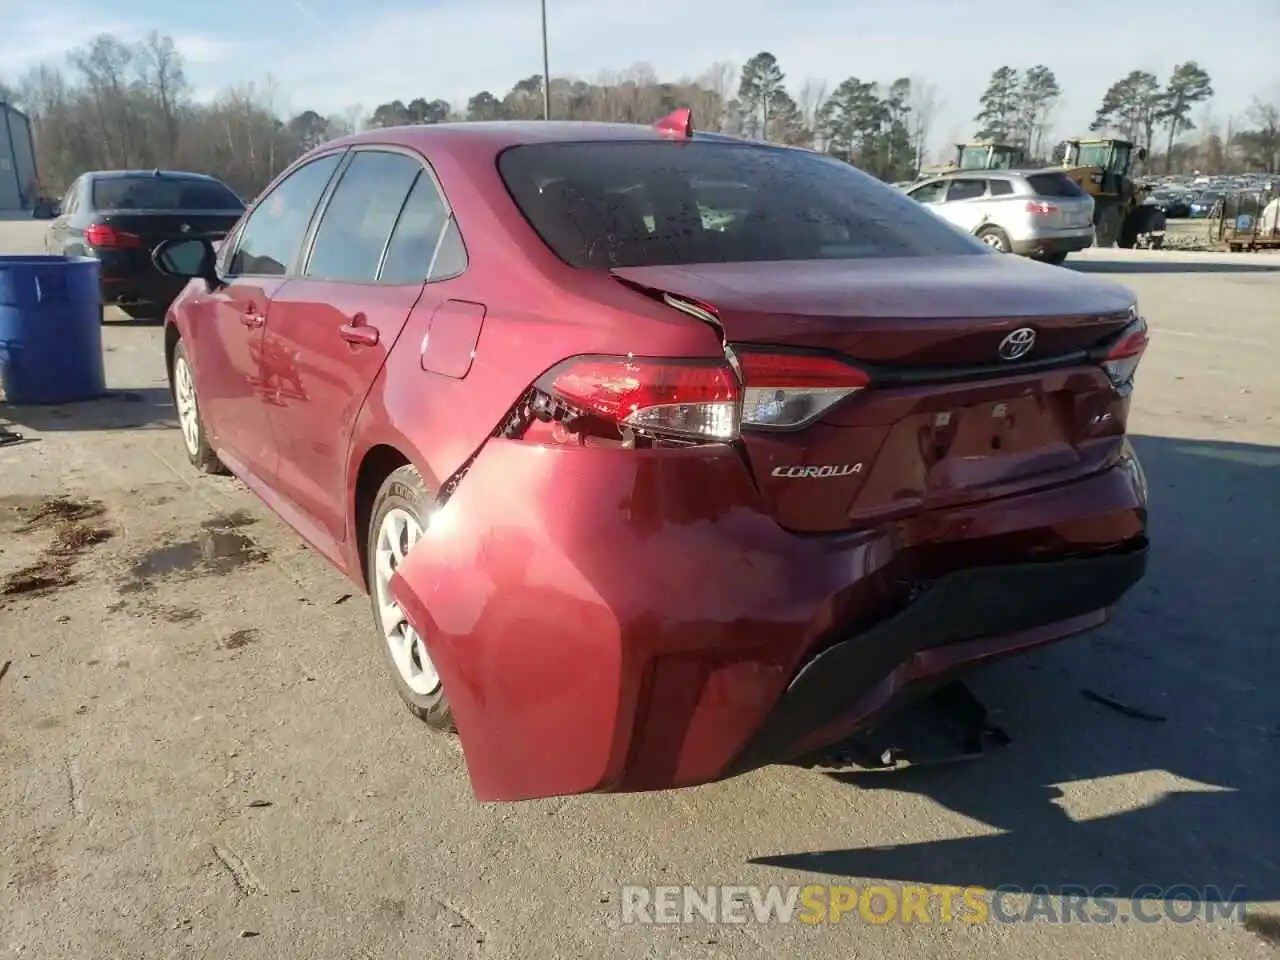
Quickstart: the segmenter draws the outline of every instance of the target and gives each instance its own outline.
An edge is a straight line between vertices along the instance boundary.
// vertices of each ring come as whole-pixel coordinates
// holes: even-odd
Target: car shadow
[[[1112,887],[1122,898],[1145,886],[1194,888],[1193,899],[1280,900],[1280,596],[1275,575],[1275,544],[1280,541],[1280,448],[1141,436],[1133,440],[1149,478],[1151,558],[1147,577],[1124,599],[1111,623],[1087,636],[978,671],[965,679],[1013,743],[974,762],[879,771],[839,767],[840,748],[830,751],[829,777],[850,786],[918,795],[987,828],[962,827],[953,838],[890,845],[851,822],[842,832],[855,842],[828,850],[778,851],[751,862],[836,876],[955,886]]]
[[[177,422],[171,394],[167,386],[110,390],[100,398],[73,403],[46,405],[14,405],[0,402],[0,422],[8,421],[13,425],[9,428],[23,434],[24,429],[35,433],[124,429],[176,429]]]
[[[1246,262],[1234,263],[1218,261],[1172,260],[1069,260],[1063,265],[1078,272],[1097,274],[1170,274],[1193,273],[1243,273],[1280,272],[1280,256],[1272,262]],[[1260,253],[1259,258],[1268,256]]]

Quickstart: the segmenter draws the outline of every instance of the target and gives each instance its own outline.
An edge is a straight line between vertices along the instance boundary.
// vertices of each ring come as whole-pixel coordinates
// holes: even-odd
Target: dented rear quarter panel
[[[467,145],[454,150],[426,151],[451,205],[468,254],[468,269],[457,277],[429,284],[366,398],[351,443],[348,467],[348,516],[355,517],[355,481],[364,458],[377,445],[393,446],[415,465],[436,491],[475,454],[537,377],[570,356],[591,354],[723,357],[719,335],[712,328],[653,301],[604,274],[574,269],[554,256],[519,213],[498,176],[494,150]],[[422,343],[430,332],[432,314],[449,299],[482,305],[486,312],[471,364],[461,379],[422,369]],[[348,538],[349,557],[356,561],[361,545]]]

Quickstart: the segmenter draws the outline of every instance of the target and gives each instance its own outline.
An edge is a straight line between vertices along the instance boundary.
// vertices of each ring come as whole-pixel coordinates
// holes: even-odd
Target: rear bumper
[[[93,253],[100,261],[100,279],[101,301],[103,305],[156,305],[160,313],[182,291],[186,281],[160,273],[150,261],[145,251],[114,251],[104,250]]]
[[[1078,233],[1054,236],[1037,236],[1011,241],[1012,252],[1022,256],[1037,257],[1058,254],[1067,254],[1089,248],[1093,245],[1094,237],[1092,230]]]
[[[842,536],[797,536],[780,529],[765,511],[737,453],[729,448],[639,451],[554,449],[498,440],[486,445],[393,580],[392,590],[426,642],[448,692],[476,795],[483,800],[512,800],[571,793],[660,789],[710,781],[833,743],[864,724],[918,681],[1096,626],[1144,571],[1146,496],[1140,469],[1126,447],[1117,466],[1056,488],[923,514]]]
[[[898,701],[911,696],[915,689],[982,661],[992,660],[1101,625],[1107,611],[1145,574],[1147,554],[1146,542],[1140,539],[1112,553],[1083,558],[962,570],[937,580],[922,597],[898,615],[861,634],[827,647],[804,664],[759,732],[733,762],[737,773],[831,743]]]

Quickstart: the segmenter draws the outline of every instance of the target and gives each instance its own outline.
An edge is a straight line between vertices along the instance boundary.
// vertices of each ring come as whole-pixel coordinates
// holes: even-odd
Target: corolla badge
[[[789,479],[842,477],[860,473],[864,467],[862,463],[849,464],[805,465],[780,466],[773,468],[772,477]]]
[[[1029,353],[1034,347],[1037,337],[1035,330],[1029,327],[1024,327],[1015,330],[1008,334],[999,344],[998,353],[1001,359],[1008,361],[1020,359]]]

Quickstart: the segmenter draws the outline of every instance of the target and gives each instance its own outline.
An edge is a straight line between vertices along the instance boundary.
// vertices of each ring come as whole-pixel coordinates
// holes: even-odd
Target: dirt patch
[[[0,595],[9,597],[44,592],[67,586],[75,582],[70,563],[67,559],[60,557],[46,557],[35,563],[22,568],[6,576],[0,584]]]
[[[81,523],[73,523],[57,528],[50,546],[50,551],[62,556],[74,555],[91,546],[104,542],[114,536],[114,531],[105,527],[94,527]]]
[[[240,529],[258,523],[257,519],[245,510],[237,510],[228,513],[220,514],[199,524],[202,529],[215,531]]]
[[[32,506],[17,505],[14,510],[24,523],[26,530],[34,530],[81,522],[103,516],[107,510],[100,500],[79,500],[64,496],[44,498]]]
[[[112,538],[114,532],[108,527],[87,522],[103,517],[106,512],[105,506],[98,500],[78,500],[63,496],[49,498],[11,497],[0,498],[0,526],[19,533],[42,531],[52,532],[49,543],[38,560],[4,577],[0,584],[0,598],[44,593],[67,586],[75,582],[73,566],[75,559],[88,548]]]
[[[247,535],[237,532],[239,528],[255,523],[256,519],[243,511],[235,511],[203,522],[197,537],[154,548],[135,560],[127,578],[119,587],[120,594],[135,594],[151,589],[155,580],[187,580],[199,577],[226,575],[244,566],[260,563],[268,558],[269,554]]]
[[[260,635],[258,630],[253,628],[236,630],[223,640],[222,645],[225,649],[240,649],[258,641]]]
[[[168,623],[176,624],[189,623],[202,619],[201,611],[191,608],[169,607],[160,607],[157,611],[158,615]]]

